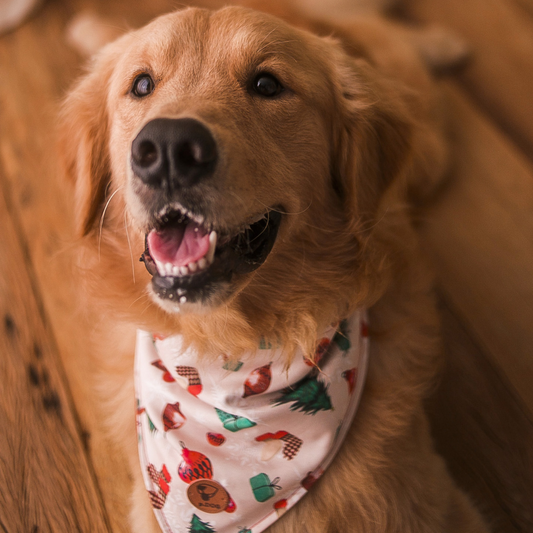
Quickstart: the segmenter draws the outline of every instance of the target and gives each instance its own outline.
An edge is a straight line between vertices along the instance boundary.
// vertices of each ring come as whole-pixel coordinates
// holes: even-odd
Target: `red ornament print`
[[[225,512],[230,513],[232,513],[236,511],[236,505],[234,501],[230,495],[230,499],[228,504],[225,510]]]
[[[314,357],[312,360],[308,358],[304,358],[306,365],[313,367],[314,366],[318,366],[320,362],[324,356],[327,352],[331,343],[331,340],[327,338],[322,338],[318,344]]]
[[[274,509],[275,509],[278,516],[279,517],[283,516],[283,514],[287,511],[287,507],[288,503],[286,499],[281,499],[274,503]]]
[[[278,501],[274,503],[274,509],[282,509],[287,507],[287,500],[285,499],[281,499],[283,500],[278,500]]]
[[[368,325],[365,321],[361,321],[361,335],[363,338],[367,338],[369,335],[369,330]]]
[[[167,369],[163,364],[161,360],[160,359],[158,360],[151,363],[151,364],[163,372],[163,376],[162,376],[164,381],[169,383],[171,382],[175,382],[175,380]]]
[[[355,388],[355,385],[357,380],[358,370],[357,368],[353,368],[342,372],[341,376],[347,381],[349,390],[349,393],[352,394]]]
[[[179,406],[179,401],[174,404],[167,404],[163,414],[164,431],[166,432],[170,430],[178,429],[186,422],[186,418],[181,412]]]
[[[214,446],[220,446],[225,442],[226,438],[221,434],[215,433],[211,433],[211,432],[206,434],[209,444],[210,444]]]
[[[319,468],[319,470],[312,472],[308,472],[307,476],[301,481],[301,485],[305,490],[309,491],[311,488],[316,482],[319,479],[323,472]]]
[[[272,363],[256,369],[251,372],[244,384],[244,391],[243,398],[262,393],[266,391],[270,385],[272,377],[270,368]]]
[[[178,473],[181,479],[188,484],[199,479],[212,479],[213,472],[211,463],[207,456],[199,452],[190,450],[184,447],[182,449],[182,461],[178,468]]]

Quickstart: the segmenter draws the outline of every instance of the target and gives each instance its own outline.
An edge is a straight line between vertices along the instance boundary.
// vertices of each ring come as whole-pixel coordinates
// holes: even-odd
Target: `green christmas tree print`
[[[149,429],[152,434],[153,434],[157,433],[157,429],[155,425],[154,425],[147,412],[146,413],[147,418],[149,425]]]
[[[292,403],[289,410],[294,411],[300,410],[305,413],[314,415],[321,410],[332,410],[332,405],[328,392],[328,386],[317,380],[317,374],[312,373],[301,380],[293,386],[286,388],[281,391],[282,396],[272,402],[276,406],[288,403]]]
[[[189,533],[216,533],[216,530],[208,523],[203,521],[194,513],[189,527]]]

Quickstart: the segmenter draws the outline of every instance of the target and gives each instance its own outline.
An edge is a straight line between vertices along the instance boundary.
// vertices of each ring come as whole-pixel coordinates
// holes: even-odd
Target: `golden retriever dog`
[[[330,466],[296,505],[268,527],[268,532],[477,533],[489,530],[464,493],[455,485],[433,447],[423,403],[432,388],[440,361],[439,327],[430,274],[419,249],[412,221],[412,206],[435,190],[447,168],[442,101],[425,59],[436,56],[413,31],[371,15],[336,24],[312,20],[274,3],[269,8],[285,20],[238,5],[217,10],[187,8],[161,17],[103,47],[66,99],[61,120],[61,151],[65,172],[74,190],[81,271],[116,338],[103,339],[95,357],[109,432],[129,454],[132,479],[131,531],[151,533],[160,529],[144,484],[137,448],[133,375],[135,328],[166,338],[178,335],[182,344],[204,366],[218,368],[222,360],[246,364],[258,357],[258,340],[281,349],[285,373],[306,358],[309,372],[320,371],[317,343],[325,330],[359,311],[366,313],[369,327],[368,370],[361,401],[344,441]],[[161,492],[156,511],[167,493],[193,471],[165,471],[156,465]],[[203,478],[216,480],[215,489],[203,484],[204,501],[224,484],[203,454],[193,456],[205,465]],[[179,531],[214,531],[208,514],[195,510],[196,523],[185,523]],[[163,442],[177,428],[174,410],[158,438]],[[261,531],[237,522],[225,531]],[[220,430],[211,444],[217,445],[231,434]],[[320,418],[306,412],[309,428]],[[266,378],[263,369],[254,384]]]

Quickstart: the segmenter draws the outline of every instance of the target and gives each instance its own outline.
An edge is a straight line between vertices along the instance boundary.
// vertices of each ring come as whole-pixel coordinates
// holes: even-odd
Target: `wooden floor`
[[[533,0],[406,0],[395,14],[415,23],[437,23],[453,29],[472,46],[472,62],[445,84],[454,126],[455,168],[450,183],[433,205],[426,210],[422,228],[423,242],[437,269],[448,366],[439,388],[428,404],[437,444],[458,482],[471,494],[499,532],[533,532]],[[0,38],[0,351],[0,477],[8,481],[0,489],[0,530],[6,532],[125,532],[127,496],[113,488],[129,482],[89,405],[91,383],[87,382],[88,349],[84,339],[84,310],[80,308],[66,260],[72,236],[68,223],[72,209],[55,174],[53,151],[54,118],[60,98],[80,70],[81,59],[64,44],[64,26],[71,17],[86,7],[134,26],[173,6],[172,0],[130,1],[125,16],[120,3],[101,0],[49,0],[24,27]],[[21,428],[15,439],[7,428]]]

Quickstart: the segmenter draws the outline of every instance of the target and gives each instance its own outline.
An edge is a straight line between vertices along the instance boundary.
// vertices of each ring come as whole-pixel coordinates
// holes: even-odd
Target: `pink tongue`
[[[197,261],[206,255],[209,249],[209,238],[204,229],[190,221],[187,225],[180,224],[174,227],[169,227],[160,231],[152,230],[147,237],[149,251],[152,258],[162,263],[170,263],[174,266],[184,266]]]

